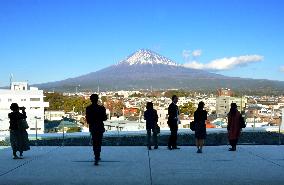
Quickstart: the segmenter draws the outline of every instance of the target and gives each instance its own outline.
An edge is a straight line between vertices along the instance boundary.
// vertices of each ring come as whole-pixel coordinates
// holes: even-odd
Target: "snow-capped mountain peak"
[[[150,50],[146,49],[140,49],[128,57],[124,60],[119,63],[120,64],[136,65],[139,64],[153,64],[151,65],[158,64],[162,64],[166,65],[179,66],[176,63]]]

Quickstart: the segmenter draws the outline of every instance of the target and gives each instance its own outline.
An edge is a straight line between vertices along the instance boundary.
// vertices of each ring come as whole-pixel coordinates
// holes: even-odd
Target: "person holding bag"
[[[202,149],[204,144],[204,141],[206,137],[206,126],[205,122],[207,119],[207,111],[202,109],[204,108],[204,102],[200,101],[202,102],[199,102],[197,110],[194,113],[194,123],[193,121],[195,134],[196,141],[197,153],[202,153]]]
[[[147,102],[146,107],[147,110],[144,113],[144,118],[146,121],[147,139],[147,146],[150,151],[151,149],[151,130],[153,133],[153,139],[154,149],[158,149],[158,140],[157,135],[160,131],[160,128],[157,123],[158,121],[158,117],[157,112],[153,107],[153,103],[151,102]]]
[[[17,103],[12,103],[10,107],[10,108],[12,111],[12,112],[8,114],[8,116],[10,120],[10,128],[9,126],[10,132],[10,139],[11,145],[13,152],[13,159],[21,159],[23,156],[23,152],[29,150],[30,150],[29,142],[28,138],[28,134],[26,130],[28,127],[27,123],[25,119],[27,118],[25,110],[25,107],[19,107]],[[21,152],[20,153],[20,157],[17,156],[17,151]],[[22,113],[19,112],[19,110],[22,110]]]

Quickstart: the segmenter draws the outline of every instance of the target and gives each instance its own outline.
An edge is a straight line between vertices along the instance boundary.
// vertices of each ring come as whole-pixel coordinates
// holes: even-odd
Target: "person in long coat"
[[[19,159],[23,158],[23,152],[29,150],[30,150],[29,142],[28,138],[28,134],[26,130],[26,128],[21,127],[21,121],[23,121],[27,118],[25,110],[25,107],[19,107],[17,103],[13,103],[10,105],[10,109],[13,111],[7,115],[10,120],[10,128],[9,126],[10,132],[10,141],[13,152],[13,159]],[[20,158],[17,154],[18,150],[20,154]],[[20,108],[22,110],[22,113],[19,112]]]
[[[230,111],[228,114],[228,123],[227,127],[228,133],[228,139],[231,146],[232,147],[228,150],[231,151],[236,151],[236,147],[238,140],[240,136],[240,134],[241,128],[240,123],[242,120],[243,119],[241,114],[240,113],[237,109],[237,107],[236,103],[231,103],[231,106]]]
[[[204,108],[204,102],[200,101],[202,102],[199,102],[197,110],[194,113],[195,131],[196,145],[197,149],[197,153],[202,153],[202,149],[204,144],[204,140],[206,139],[206,126],[205,122],[207,119],[207,111],[202,109]]]
[[[92,94],[90,97],[92,104],[87,107],[86,110],[86,120],[88,125],[89,123],[89,130],[91,134],[93,143],[93,150],[95,158],[95,160],[94,165],[98,165],[98,163],[101,159],[100,157],[101,149],[103,134],[105,131],[104,125],[103,121],[107,120],[106,110],[104,106],[98,104],[98,102],[99,98],[97,94]]]
[[[147,139],[147,145],[149,150],[151,150],[151,130],[153,133],[153,139],[154,149],[158,149],[157,128],[158,117],[157,112],[153,107],[153,103],[151,102],[147,102],[146,107],[147,110],[144,113],[144,118],[146,121]]]

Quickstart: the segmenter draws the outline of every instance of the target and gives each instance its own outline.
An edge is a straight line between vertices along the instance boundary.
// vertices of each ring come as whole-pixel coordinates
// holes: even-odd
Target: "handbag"
[[[18,127],[20,130],[24,130],[29,128],[28,124],[26,120],[27,119],[20,119],[18,122]]]
[[[190,129],[193,131],[195,131],[196,127],[195,123],[196,122],[192,121],[190,123]]]
[[[240,117],[240,126],[241,128],[245,128],[246,126],[244,118],[241,116]]]
[[[156,131],[158,135],[160,132],[160,128],[158,124],[156,124]]]

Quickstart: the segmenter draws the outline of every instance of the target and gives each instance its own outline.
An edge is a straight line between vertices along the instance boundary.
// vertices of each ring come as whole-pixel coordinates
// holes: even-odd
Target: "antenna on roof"
[[[11,74],[10,72],[10,88],[12,86],[13,76],[12,72]]]

